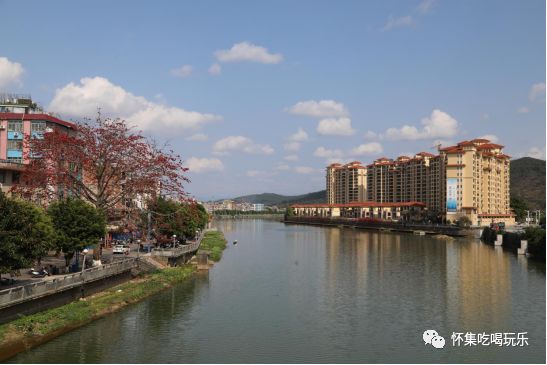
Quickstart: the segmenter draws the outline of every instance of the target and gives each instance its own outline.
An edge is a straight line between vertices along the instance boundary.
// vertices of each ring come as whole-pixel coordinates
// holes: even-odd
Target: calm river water
[[[12,358],[11,362],[38,363],[66,362],[73,363],[136,363],[329,362],[428,362],[545,362],[545,266],[471,239],[444,240],[432,237],[284,224],[266,220],[225,220],[216,223],[230,242],[237,239],[239,244],[227,248],[221,261],[207,274],[199,275],[183,284]],[[527,332],[529,347],[475,346],[452,346],[452,332],[492,333],[503,332]],[[432,328],[447,340],[445,347],[439,350],[423,343],[422,332]]]

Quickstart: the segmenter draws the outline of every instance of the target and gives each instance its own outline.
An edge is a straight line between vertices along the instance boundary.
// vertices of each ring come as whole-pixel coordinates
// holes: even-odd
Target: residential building
[[[356,202],[361,202],[366,200],[367,183],[366,176],[366,168],[358,161],[354,161],[344,165],[336,163],[329,165],[326,169],[327,201],[330,204],[344,204]]]
[[[463,141],[454,146],[439,148],[438,156],[424,151],[411,156],[400,156],[395,160],[383,157],[364,167],[358,160],[345,165],[335,163],[328,166],[326,170],[327,204],[378,203],[400,205],[406,203],[422,203],[429,218],[456,221],[465,216],[475,225],[483,225],[493,222],[504,222],[509,225],[514,224],[514,216],[509,205],[509,179],[510,157],[502,153],[503,146],[484,139],[476,139],[469,141]]]
[[[265,207],[264,204],[258,203],[254,203],[256,204],[252,204],[252,206],[251,210],[257,212],[259,212],[264,211]]]
[[[454,221],[466,215],[475,224],[484,225],[494,222],[504,222],[508,224],[514,224],[514,216],[510,208],[510,157],[502,152],[504,146],[493,143],[486,139],[476,139],[461,142],[456,145],[439,149],[440,154],[444,161],[446,173],[445,181],[446,187],[446,218]]]
[[[64,130],[68,132],[76,129],[74,124],[60,119],[45,113],[31,100],[30,96],[25,95],[3,94],[0,97],[0,188],[3,192],[7,193],[13,185],[18,183],[21,173],[29,162],[27,147],[24,146],[24,139],[27,135],[33,138],[42,138],[45,131],[56,128]]]

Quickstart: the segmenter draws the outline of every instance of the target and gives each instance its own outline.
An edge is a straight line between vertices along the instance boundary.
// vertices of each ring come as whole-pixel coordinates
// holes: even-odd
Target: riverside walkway
[[[43,280],[7,289],[0,291],[0,310],[28,301],[58,293],[67,290],[84,285],[85,284],[103,279],[129,271],[137,266],[137,258],[124,258],[111,263],[89,268],[82,271],[52,278],[47,278]]]

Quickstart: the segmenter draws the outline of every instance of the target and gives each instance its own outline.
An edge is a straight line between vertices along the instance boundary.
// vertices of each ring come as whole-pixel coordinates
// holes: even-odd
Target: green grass
[[[222,232],[220,231],[209,231],[205,233],[205,234],[200,246],[200,250],[205,250],[210,252],[210,259],[217,262],[221,259],[223,250],[225,249],[227,242]]]
[[[37,335],[46,335],[64,327],[75,326],[89,321],[96,317],[103,315],[128,304],[136,302],[188,278],[195,270],[194,266],[187,265],[179,267],[163,269],[136,281],[131,281],[114,287],[110,289],[87,298],[86,300],[76,301],[60,307],[22,317],[16,320],[0,326],[0,348],[9,344],[10,339],[21,339]]]

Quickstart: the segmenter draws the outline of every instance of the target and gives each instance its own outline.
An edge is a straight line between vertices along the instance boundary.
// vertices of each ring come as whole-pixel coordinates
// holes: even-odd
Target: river
[[[268,220],[242,219],[216,222],[230,243],[221,260],[209,273],[199,274],[189,281],[18,355],[8,361],[23,363],[178,363],[349,362],[373,363],[416,362],[436,363],[481,362],[545,362],[545,265],[481,243],[471,238],[448,240],[431,237],[336,228],[290,225]],[[452,332],[467,333],[527,332],[529,346],[517,347],[491,345],[453,346]],[[422,334],[427,329],[436,330],[447,342],[441,350],[423,343]]]

